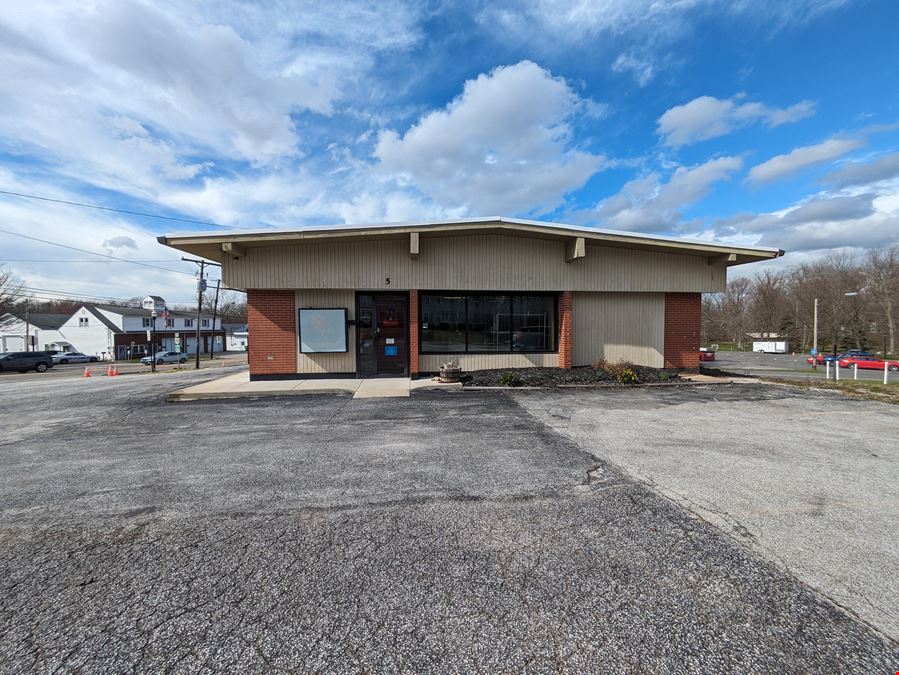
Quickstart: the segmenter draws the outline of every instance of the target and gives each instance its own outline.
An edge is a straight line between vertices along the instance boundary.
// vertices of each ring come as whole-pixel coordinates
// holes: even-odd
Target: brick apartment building
[[[250,379],[329,377],[416,376],[437,371],[442,363],[453,361],[466,370],[533,366],[572,367],[587,365],[599,359],[687,369],[698,368],[702,292],[724,291],[728,267],[778,257],[782,250],[736,246],[515,219],[494,217],[412,224],[326,227],[232,234],[209,233],[163,236],[158,241],[173,248],[220,262],[226,286],[247,291]]]

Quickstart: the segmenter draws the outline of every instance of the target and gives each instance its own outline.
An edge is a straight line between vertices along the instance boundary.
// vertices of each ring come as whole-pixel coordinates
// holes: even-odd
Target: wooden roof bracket
[[[585,238],[583,237],[577,237],[566,240],[565,249],[566,262],[570,263],[580,258],[584,258],[586,253]]]
[[[231,256],[235,259],[245,256],[247,252],[245,247],[239,244],[232,242],[225,242],[221,244],[221,250],[226,254]]]
[[[725,265],[732,263],[736,263],[737,259],[737,254],[733,253],[728,254],[722,254],[708,257],[708,264],[712,266],[724,264]]]

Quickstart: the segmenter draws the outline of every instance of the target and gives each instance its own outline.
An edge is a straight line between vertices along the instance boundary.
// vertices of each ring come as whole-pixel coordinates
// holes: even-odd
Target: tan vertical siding
[[[510,235],[422,236],[420,240],[420,256],[416,259],[410,258],[408,238],[331,242],[307,242],[302,244],[249,249],[246,255],[237,259],[225,257],[223,274],[227,285],[236,288],[288,289],[309,288],[384,290],[453,290],[540,291],[716,292],[724,290],[726,270],[722,265],[709,265],[706,257],[586,244],[586,257],[570,263],[565,262],[565,243],[559,240]]]
[[[327,373],[354,373],[356,369],[356,357],[355,326],[350,326],[348,339],[349,351],[345,353],[301,354],[297,343],[296,348],[298,353],[297,366],[297,372],[306,374]],[[296,308],[346,308],[348,312],[348,319],[355,320],[355,291],[346,289],[336,290],[302,289],[295,292]]]
[[[470,354],[434,354],[420,355],[420,371],[429,373],[438,371],[442,364],[451,361],[461,366],[466,371],[489,369],[528,367],[534,366],[541,367],[558,367],[559,358],[558,353],[533,354],[515,353],[491,354]]]
[[[624,360],[640,365],[663,367],[664,358],[665,296],[661,293],[599,293],[577,292],[573,294],[573,366],[589,365],[600,357],[612,362]]]

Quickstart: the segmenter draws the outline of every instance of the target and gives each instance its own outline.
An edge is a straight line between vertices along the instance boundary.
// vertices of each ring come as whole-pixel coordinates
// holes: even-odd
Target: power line
[[[150,268],[169,272],[182,274],[193,277],[195,276],[193,273],[161,267],[151,264],[122,258],[115,256],[100,253],[38,238],[7,230],[0,228],[0,232],[42,243],[101,257],[122,262],[138,265]]]
[[[0,258],[0,263],[5,262],[18,262],[41,263],[100,263],[104,264],[108,262],[119,262],[117,261],[95,260],[89,260],[81,259],[75,260],[71,259],[67,260],[63,259],[24,259]],[[179,260],[169,259],[163,260],[127,260],[127,262],[154,263],[163,263],[182,262]]]
[[[87,294],[80,294],[23,286],[13,292],[5,293],[7,297],[53,301],[63,301],[67,300],[78,301],[88,304],[114,304],[134,308],[141,308],[138,304],[130,299],[101,296],[94,296]],[[190,306],[190,303],[173,303],[177,305]]]
[[[157,219],[216,227],[224,228],[243,229],[251,229],[249,228],[231,225],[224,225],[219,223],[153,214],[97,205],[52,198],[0,189],[1,194],[67,205],[93,209],[124,214]]]

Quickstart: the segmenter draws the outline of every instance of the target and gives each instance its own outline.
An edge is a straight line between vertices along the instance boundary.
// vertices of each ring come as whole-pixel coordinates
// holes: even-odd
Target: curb
[[[714,386],[718,385],[739,384],[741,380],[756,383],[760,381],[756,378],[742,378],[738,379],[727,379],[722,381],[698,382],[687,380],[682,380],[674,382],[664,382],[640,383],[631,385],[609,384],[579,384],[575,383],[554,385],[509,387],[497,386],[463,386],[463,390],[508,391],[536,390],[579,389],[636,389],[648,387]]]

